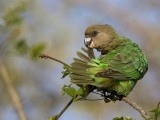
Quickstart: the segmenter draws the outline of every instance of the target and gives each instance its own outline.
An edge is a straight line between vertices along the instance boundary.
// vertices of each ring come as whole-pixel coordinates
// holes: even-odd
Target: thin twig
[[[85,99],[87,98],[83,99],[83,100],[90,101],[94,101],[105,100],[103,99]]]
[[[127,97],[123,97],[122,100],[124,101],[134,108],[138,111],[139,111],[143,118],[147,119],[146,120],[150,119],[150,115],[149,117],[146,112],[138,105],[133,101]]]
[[[61,111],[60,113],[56,115],[56,119],[58,120],[60,117],[67,109],[73,102],[74,98],[72,98],[68,103]]]
[[[6,87],[11,98],[13,104],[16,110],[19,117],[19,120],[27,120],[27,118],[22,105],[19,95],[16,90],[13,84],[11,78],[10,80],[8,72],[4,64],[0,62],[0,72],[2,76],[2,79],[6,85]]]
[[[69,65],[64,62],[62,62],[62,61],[52,57],[45,54],[40,54],[39,57],[42,58],[48,59],[48,58],[55,61],[60,63],[68,67],[71,67]]]

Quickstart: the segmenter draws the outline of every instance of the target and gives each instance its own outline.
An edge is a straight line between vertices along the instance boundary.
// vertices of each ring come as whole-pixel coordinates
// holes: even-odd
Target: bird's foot
[[[122,95],[117,95],[117,93],[108,93],[103,91],[103,95],[105,103],[106,102],[115,101],[119,100],[120,102],[124,96]]]

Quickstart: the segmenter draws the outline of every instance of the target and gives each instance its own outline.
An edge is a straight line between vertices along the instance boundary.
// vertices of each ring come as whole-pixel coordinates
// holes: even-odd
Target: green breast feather
[[[119,95],[123,95],[125,96],[129,94],[132,90],[138,80],[142,78],[146,72],[148,68],[148,64],[146,58],[142,52],[136,44],[127,39],[125,39],[123,43],[122,41],[121,44],[117,45],[117,47],[108,53],[104,55],[102,55],[98,58],[91,59],[87,56],[79,52],[78,53],[79,58],[74,58],[74,62],[71,65],[71,72],[70,76],[71,78],[71,82],[78,85],[91,85],[96,87],[107,91],[108,92],[115,92]]]

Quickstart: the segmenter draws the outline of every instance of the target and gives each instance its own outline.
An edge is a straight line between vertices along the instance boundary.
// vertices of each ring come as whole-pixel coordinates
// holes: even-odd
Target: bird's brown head
[[[114,29],[110,25],[106,24],[107,25],[93,25],[88,27],[85,32],[85,38],[84,42],[86,47],[90,48],[94,48],[98,50],[98,51],[102,51],[105,50],[108,45],[113,42],[114,39],[117,35]]]

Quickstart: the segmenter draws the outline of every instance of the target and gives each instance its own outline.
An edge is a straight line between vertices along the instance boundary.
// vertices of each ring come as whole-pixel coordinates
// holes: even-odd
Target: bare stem
[[[56,115],[56,119],[58,120],[60,117],[67,109],[73,102],[74,98],[72,98],[68,103],[61,111],[60,113]]]
[[[6,85],[6,87],[11,98],[13,104],[16,110],[19,117],[19,120],[27,120],[27,118],[22,105],[19,95],[16,90],[13,84],[11,78],[10,80],[8,72],[4,64],[0,62],[0,72],[2,76],[2,79]]]
[[[143,118],[147,119],[146,120],[150,119],[150,115],[149,117],[146,112],[138,105],[133,101],[127,97],[123,97],[122,100],[127,103],[138,111],[139,111]]]
[[[96,101],[105,100],[103,98],[101,99],[85,99],[87,98],[83,99],[83,100],[90,101]]]
[[[64,62],[62,62],[62,61],[52,57],[45,54],[40,54],[39,57],[41,58],[50,59],[60,63],[68,67],[71,67],[69,65]]]

